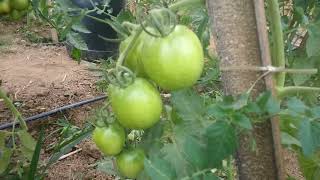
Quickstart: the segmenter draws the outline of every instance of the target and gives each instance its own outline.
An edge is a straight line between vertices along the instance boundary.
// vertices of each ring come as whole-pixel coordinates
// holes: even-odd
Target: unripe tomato
[[[10,4],[13,9],[20,10],[24,10],[28,8],[29,4],[29,0],[11,0],[11,4]]]
[[[162,110],[162,101],[159,93],[155,87],[150,83],[146,80],[142,78],[136,78],[134,82],[130,85],[125,88],[121,88],[116,86],[111,85],[109,89],[109,95],[111,102],[112,109],[116,116],[118,121],[123,127],[131,129],[146,129],[151,127],[159,121]]]
[[[145,73],[144,74],[143,66],[141,62],[141,56],[143,43],[142,45],[142,40],[144,33],[140,34],[134,45],[129,51],[125,59],[124,64],[126,66],[134,72],[135,72],[138,77],[144,77]],[[119,49],[120,53],[123,53],[127,46],[129,45],[130,41],[132,41],[134,34],[133,34],[120,43]]]
[[[11,12],[10,4],[9,0],[0,0],[0,14],[6,14],[10,13],[10,10]]]
[[[116,123],[112,123],[114,124],[111,124],[107,127],[96,127],[93,133],[92,137],[99,150],[105,155],[108,156],[115,155],[119,154],[122,150],[125,144],[125,131],[123,127]]]
[[[121,154],[116,157],[116,160],[117,168],[121,174],[122,175],[128,178],[134,179],[141,173],[144,168],[144,161],[145,155],[142,149],[131,149],[129,150],[124,150]]]
[[[143,39],[143,51],[141,55],[142,64],[147,75],[162,88],[168,90],[175,90],[192,86],[200,77],[203,69],[204,59],[203,51],[201,43],[196,34],[189,29],[185,26],[181,25],[177,25],[171,34],[165,37],[154,37],[147,34]]]

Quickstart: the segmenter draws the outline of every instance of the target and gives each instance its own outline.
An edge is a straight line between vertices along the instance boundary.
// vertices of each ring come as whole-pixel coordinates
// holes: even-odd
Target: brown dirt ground
[[[25,118],[43,112],[65,105],[94,97],[100,94],[95,87],[95,83],[97,80],[97,75],[87,69],[94,65],[82,61],[80,65],[68,57],[65,47],[61,46],[53,46],[34,44],[28,42],[21,34],[21,24],[5,22],[0,22],[0,79],[1,85],[16,104],[20,104],[19,109]],[[47,179],[112,179],[114,178],[97,171],[93,166],[102,156],[91,141],[87,140],[76,147],[83,150],[58,162],[49,169]],[[44,123],[40,124],[47,124],[46,135],[58,128],[54,123],[58,119],[62,117],[68,119],[70,123],[80,127],[85,124],[91,109],[102,103],[98,103],[81,107],[50,118]],[[0,124],[11,121],[12,118],[10,112],[5,108],[3,103],[0,100]],[[36,135],[39,130],[40,123],[33,123],[30,127],[31,134]],[[45,141],[45,146],[57,141],[58,134]],[[50,152],[43,151],[42,156],[43,161],[49,157]]]
[[[57,107],[93,97],[100,94],[96,89],[95,84],[97,77],[94,73],[88,70],[93,65],[89,63],[83,62],[79,65],[68,57],[67,53],[64,46],[55,46],[43,44],[32,44],[22,36],[21,27],[21,23],[0,22],[0,83],[2,80],[2,86],[16,103],[20,104],[19,109],[25,117],[27,117],[56,108]],[[113,179],[113,178],[95,170],[93,164],[103,157],[89,139],[75,147],[83,151],[81,151],[58,162],[49,169],[47,179]],[[96,103],[62,113],[62,116],[67,119],[73,124],[81,127],[86,121],[91,109],[100,105]],[[284,152],[285,168],[288,176],[294,177],[298,180],[303,180],[297,160],[293,152],[285,150]],[[11,114],[0,101],[0,124],[11,121]],[[46,130],[47,135],[58,127],[53,124],[61,115],[52,117],[44,124],[50,124]],[[35,123],[31,125],[31,134],[36,135],[39,129],[39,123]],[[45,146],[57,141],[57,137],[53,137],[46,141]],[[50,152],[43,151],[42,156],[43,161],[49,156]],[[36,32],[43,32],[42,30],[36,29]]]

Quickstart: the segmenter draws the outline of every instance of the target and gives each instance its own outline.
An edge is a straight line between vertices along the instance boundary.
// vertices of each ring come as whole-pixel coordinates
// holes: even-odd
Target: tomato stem
[[[20,125],[23,130],[27,130],[28,129],[26,123],[23,119],[21,114],[20,113],[13,104],[13,103],[10,98],[7,97],[4,91],[0,88],[0,99],[3,99],[4,100],[4,104],[8,107],[13,114],[16,120],[17,119],[19,121]],[[15,125],[15,120],[14,123],[13,128]]]
[[[137,41],[137,40],[139,36],[142,32],[143,30],[141,26],[140,25],[135,34],[134,35],[133,39],[130,41],[128,45],[123,52],[124,53],[121,53],[117,61],[116,68],[118,69],[124,62],[124,61],[130,50],[131,49],[132,49]]]
[[[283,35],[281,21],[281,17],[280,13],[278,0],[269,0],[268,7],[270,18],[271,24],[270,22],[270,27],[272,35],[273,46],[272,47],[272,62],[273,66],[279,67],[281,68],[285,68],[285,55],[284,50]],[[285,79],[285,73],[283,72],[282,72],[275,74],[276,84],[279,87],[284,87]]]
[[[278,94],[278,98],[281,99],[287,96],[289,96],[293,94],[300,93],[305,93],[320,92],[320,88],[318,87],[314,87],[298,86],[289,86],[285,87],[279,88],[276,89]]]

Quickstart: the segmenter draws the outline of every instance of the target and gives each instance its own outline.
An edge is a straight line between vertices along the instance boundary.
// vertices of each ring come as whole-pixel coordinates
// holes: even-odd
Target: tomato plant
[[[144,163],[145,155],[142,149],[130,149],[128,150],[124,150],[121,154],[116,157],[116,161],[117,167],[122,176],[126,176],[125,177],[134,179],[135,178],[141,173],[144,167]]]
[[[109,156],[111,155],[115,155],[119,154],[124,146],[125,142],[125,130],[121,126],[116,123],[112,123],[114,124],[111,124],[106,127],[96,127],[94,131],[92,136],[93,140],[97,146],[103,154]]]
[[[144,79],[140,78],[136,78],[132,84],[127,87],[123,88],[115,86],[111,86],[109,89],[109,94],[112,108],[120,124],[125,127],[131,129],[145,129],[149,128],[159,121],[162,110],[162,101],[159,93],[155,87],[151,83]]]
[[[8,0],[1,0],[0,3],[0,14],[5,14],[10,13],[11,9],[10,5],[10,1]]]
[[[198,79],[199,79],[202,72],[204,59],[202,46],[198,38],[191,30],[186,27],[181,25],[177,25],[171,34],[165,37],[156,37],[148,36],[144,38],[143,44],[142,62],[147,75],[161,87],[167,90],[175,90],[190,87],[195,84]]]

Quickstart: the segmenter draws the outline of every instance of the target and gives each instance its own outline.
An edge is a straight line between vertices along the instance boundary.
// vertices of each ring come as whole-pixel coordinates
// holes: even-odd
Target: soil
[[[82,61],[80,64],[69,57],[64,46],[60,45],[42,44],[32,44],[24,35],[22,23],[13,23],[0,21],[0,78],[1,86],[7,93],[18,107],[24,117],[28,117],[60,107],[65,105],[92,98],[103,93],[97,91],[95,84],[98,79],[98,75],[89,70],[96,65]],[[94,165],[102,156],[90,139],[78,145],[74,150],[81,149],[79,152],[64,159],[59,161],[50,168],[46,179],[113,179],[112,177],[96,170]],[[47,135],[60,128],[56,123],[58,119],[66,119],[69,123],[79,127],[83,126],[88,118],[92,109],[102,104],[102,102],[98,102],[61,113],[53,117],[48,118],[48,121],[44,121],[30,124],[29,129],[30,133],[36,137],[41,125],[45,125],[47,127],[45,131]],[[0,100],[0,125],[12,121],[11,113],[5,108],[3,103]],[[58,140],[59,134],[57,133],[45,141],[44,147],[47,147]],[[42,151],[42,160],[46,161],[50,155],[50,151]],[[48,33],[40,30],[42,36],[46,36],[50,37]]]

